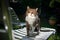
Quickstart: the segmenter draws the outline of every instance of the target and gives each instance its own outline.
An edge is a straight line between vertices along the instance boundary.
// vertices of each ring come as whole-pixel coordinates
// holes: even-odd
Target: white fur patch
[[[28,23],[32,25],[35,21],[36,20],[36,16],[35,18],[34,14],[28,13],[28,17],[27,15],[25,20],[28,22]]]

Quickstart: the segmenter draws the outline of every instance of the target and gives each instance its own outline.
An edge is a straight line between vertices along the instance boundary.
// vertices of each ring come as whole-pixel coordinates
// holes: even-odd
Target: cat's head
[[[27,15],[30,13],[36,15],[39,13],[37,12],[38,10],[38,8],[30,8],[28,5],[27,8]]]

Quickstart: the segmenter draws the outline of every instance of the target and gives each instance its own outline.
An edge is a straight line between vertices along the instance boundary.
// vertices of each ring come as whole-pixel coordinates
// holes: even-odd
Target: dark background
[[[33,8],[37,8],[38,7],[39,8],[38,13],[39,11],[39,16],[41,20],[41,25],[42,25],[45,26],[48,22],[49,17],[51,16],[55,16],[57,19],[57,24],[60,24],[60,18],[59,20],[60,16],[60,2],[54,1],[53,5],[51,6],[49,6],[51,1],[52,0],[18,0],[18,2],[9,2],[11,7],[13,8],[20,19],[21,22],[23,20],[24,21],[25,14],[26,8],[28,5]],[[53,7],[52,8],[52,6],[53,6]],[[45,25],[43,25],[43,24],[44,24]]]

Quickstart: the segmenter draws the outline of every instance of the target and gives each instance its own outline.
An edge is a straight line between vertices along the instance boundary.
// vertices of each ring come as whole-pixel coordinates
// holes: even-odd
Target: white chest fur
[[[27,15],[25,20],[31,25],[36,21],[37,17],[38,16],[34,16],[34,14],[29,13],[28,16]]]
[[[28,16],[26,16],[25,20],[29,23],[31,30],[30,29],[30,34],[34,32],[35,26],[34,28],[33,23],[37,20],[38,16],[39,15],[34,16],[34,14],[29,13]]]

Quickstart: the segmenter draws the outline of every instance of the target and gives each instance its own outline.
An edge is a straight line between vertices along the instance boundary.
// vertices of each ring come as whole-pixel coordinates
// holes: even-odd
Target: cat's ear
[[[29,6],[27,6],[27,9],[29,9]]]
[[[36,11],[38,11],[38,8],[36,8]]]

